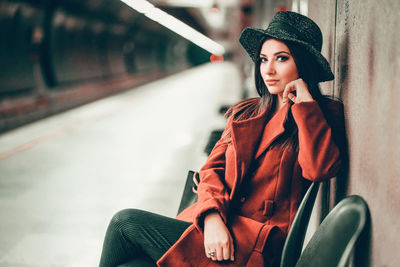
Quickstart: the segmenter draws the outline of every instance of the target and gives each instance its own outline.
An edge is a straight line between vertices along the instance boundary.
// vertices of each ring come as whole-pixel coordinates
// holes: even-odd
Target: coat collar
[[[237,176],[239,182],[241,181],[249,167],[252,160],[260,156],[271,144],[276,138],[284,132],[284,122],[288,111],[291,105],[285,104],[268,122],[269,113],[266,109],[258,116],[242,121],[232,121],[231,125],[232,141],[236,152],[237,168]]]
[[[257,150],[255,154],[255,158],[258,158],[272,143],[278,137],[285,131],[284,124],[285,121],[289,110],[291,105],[287,104],[279,110],[268,122],[265,127],[262,135],[260,143]]]

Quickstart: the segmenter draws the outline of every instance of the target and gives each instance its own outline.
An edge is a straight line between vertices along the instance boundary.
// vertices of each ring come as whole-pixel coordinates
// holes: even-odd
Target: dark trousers
[[[156,266],[156,262],[179,238],[186,228],[190,226],[190,223],[141,210],[131,209],[127,209],[121,211],[114,215],[108,227],[105,238],[100,263],[100,267],[114,267],[118,266],[131,267],[139,267]]]

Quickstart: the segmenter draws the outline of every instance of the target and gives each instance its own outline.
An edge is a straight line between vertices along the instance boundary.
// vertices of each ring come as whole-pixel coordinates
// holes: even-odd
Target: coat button
[[[241,203],[244,203],[246,200],[245,196],[244,198],[243,196],[240,200]]]

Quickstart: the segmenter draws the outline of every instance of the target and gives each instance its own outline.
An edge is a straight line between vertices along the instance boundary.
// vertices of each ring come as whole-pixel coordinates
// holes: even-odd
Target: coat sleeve
[[[344,126],[343,105],[337,101],[330,100],[327,106],[330,112],[329,124],[321,109],[316,101],[310,101],[298,103],[292,106],[292,113],[295,121],[298,127],[299,148],[298,161],[302,169],[302,176],[307,179],[314,181],[321,181],[336,176],[340,169],[345,148],[345,133]]]
[[[226,223],[226,219],[229,202],[229,191],[225,182],[225,154],[228,144],[224,141],[223,137],[226,133],[229,126],[229,121],[228,124],[224,131],[220,140],[215,145],[206,162],[199,172],[200,182],[197,190],[198,194],[198,199],[193,216],[193,224],[202,232],[204,216],[211,211],[218,211],[225,223]]]

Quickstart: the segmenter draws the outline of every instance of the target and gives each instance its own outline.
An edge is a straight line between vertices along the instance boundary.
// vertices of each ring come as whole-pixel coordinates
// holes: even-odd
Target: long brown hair
[[[268,89],[263,80],[260,71],[261,60],[259,56],[262,44],[269,38],[264,38],[259,42],[254,71],[255,87],[260,97],[243,100],[230,108],[225,115],[228,119],[235,121],[241,121],[260,115],[266,108],[269,115],[275,107],[277,102],[277,96],[269,93]],[[309,59],[312,58],[303,47],[293,42],[278,40],[285,43],[289,49],[292,56],[295,62],[299,76],[304,80],[312,97],[320,106],[324,114],[325,112],[325,108],[323,102],[323,97],[317,82],[315,80],[315,74],[318,69],[316,63]],[[298,129],[292,115],[291,110],[290,109],[284,123],[285,129],[285,133],[271,145],[279,145],[283,148],[289,146],[295,150],[298,150]],[[225,142],[231,142],[231,130],[228,128],[223,137]]]

